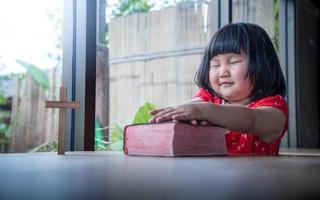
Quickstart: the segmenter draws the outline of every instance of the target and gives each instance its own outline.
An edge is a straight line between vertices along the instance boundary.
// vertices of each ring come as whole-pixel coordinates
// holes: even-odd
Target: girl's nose
[[[219,72],[219,77],[226,77],[230,76],[230,72],[227,67],[221,67],[220,74]]]

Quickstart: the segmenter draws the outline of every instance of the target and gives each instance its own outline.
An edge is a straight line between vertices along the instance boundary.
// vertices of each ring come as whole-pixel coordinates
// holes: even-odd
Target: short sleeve
[[[203,88],[200,88],[198,92],[194,95],[194,97],[198,97],[204,100],[205,101],[214,103],[221,104],[221,98],[217,97],[213,95],[207,90]]]
[[[209,102],[211,99],[211,94],[206,90],[202,88],[200,88],[200,90],[193,96],[195,97],[199,97],[205,101]]]
[[[257,101],[252,105],[251,105],[248,107],[255,108],[265,106],[273,107],[278,109],[282,111],[285,115],[287,120],[288,118],[288,108],[285,98],[280,95],[275,95],[277,96],[267,97]]]
[[[287,104],[285,98],[280,95],[275,95],[277,96],[267,97],[257,101],[252,105],[251,105],[248,107],[255,108],[265,106],[273,107],[278,109],[282,111],[285,115],[286,119],[286,121],[285,125],[284,130],[280,138],[283,136],[288,129],[288,118],[289,112]]]
[[[260,139],[257,134],[251,133],[246,133],[233,131],[229,131],[226,135],[226,142],[229,155],[278,155],[281,141],[282,138],[288,129],[288,107],[285,99],[280,95],[275,95],[277,96],[266,97],[259,100],[253,102],[248,105],[249,108],[256,108],[264,106],[272,107],[281,110],[285,114],[286,120],[285,125],[280,136],[274,141],[270,143],[267,143]]]

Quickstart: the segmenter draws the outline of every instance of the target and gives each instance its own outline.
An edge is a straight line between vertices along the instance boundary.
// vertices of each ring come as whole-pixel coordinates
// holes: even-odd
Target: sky
[[[19,59],[37,66],[42,69],[52,68],[56,64],[46,56],[49,53],[59,53],[55,47],[58,32],[54,28],[52,23],[47,16],[48,9],[60,9],[62,14],[62,8],[63,0],[0,0],[0,24],[1,28],[0,35],[0,75],[4,75],[12,73],[20,73],[25,71],[25,69],[15,62],[15,59]]]

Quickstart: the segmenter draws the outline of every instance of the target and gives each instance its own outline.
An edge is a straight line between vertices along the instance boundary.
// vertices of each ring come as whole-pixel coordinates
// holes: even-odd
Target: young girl
[[[230,155],[278,155],[281,139],[287,130],[288,124],[288,108],[285,100],[286,86],[277,55],[272,43],[266,32],[259,25],[244,23],[228,24],[222,28],[214,35],[205,52],[200,66],[195,77],[196,83],[200,88],[193,99],[188,103],[175,107],[171,107],[153,110],[151,113],[154,117],[149,122],[156,123],[166,121],[189,121],[194,125],[208,125],[212,124],[227,128],[226,138],[227,150]]]

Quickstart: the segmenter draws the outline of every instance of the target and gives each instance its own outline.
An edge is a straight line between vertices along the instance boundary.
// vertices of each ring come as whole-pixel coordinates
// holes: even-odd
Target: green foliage
[[[117,124],[111,129],[110,138],[110,142],[107,142],[104,137],[104,133],[99,122],[96,122],[95,133],[95,149],[99,151],[104,151],[108,150],[115,151],[121,151],[123,146],[123,128]]]
[[[103,151],[110,150],[109,143],[110,142],[105,141],[104,138],[104,133],[102,129],[101,124],[97,121],[96,120],[95,129],[95,149],[98,151]]]
[[[11,130],[10,117],[11,113],[8,111],[1,111],[0,114],[0,152],[5,152],[9,142]]]
[[[11,115],[10,111],[0,109],[0,153],[7,152],[9,141],[10,137],[11,129],[10,119]],[[0,106],[7,106],[8,102],[8,99],[5,94],[3,90],[0,89]],[[0,81],[4,80],[8,80],[10,78],[7,76],[1,76],[0,79]]]
[[[120,125],[116,124],[115,125],[113,129],[112,127],[111,136],[111,142],[116,142],[122,140],[123,140],[123,134],[124,130]]]
[[[38,146],[33,148],[26,152],[29,152],[27,153],[42,152],[56,152],[58,148],[58,142],[57,140],[53,140],[53,141],[46,142]]]
[[[113,15],[118,16],[122,16],[129,15],[135,13],[148,12],[154,5],[155,4],[150,4],[148,0],[120,0],[116,8],[113,12]]]
[[[104,133],[102,129],[101,131],[101,125],[98,120],[97,122],[96,120],[95,127],[95,142],[96,146],[98,144],[100,144],[98,140],[104,139],[103,138],[103,134],[104,136],[103,132]]]
[[[10,111],[1,111],[0,114],[0,136],[2,133],[5,137],[9,137],[11,128],[11,126],[9,122],[10,122],[10,115],[11,115]]]
[[[31,75],[34,80],[41,86],[46,89],[50,88],[49,87],[49,79],[47,75],[40,69],[34,65],[32,64],[30,64],[20,60],[16,60],[16,62],[20,64],[27,69],[27,73]]]
[[[114,128],[112,128],[111,133],[111,140],[110,147],[112,151],[121,151],[123,148],[123,141],[124,129],[120,126],[117,124],[116,123]]]
[[[149,119],[152,117],[150,113],[151,110],[155,109],[155,105],[150,103],[145,103],[145,105],[141,106],[135,115],[133,122],[133,124],[146,123],[148,123]]]
[[[103,132],[96,132],[95,138],[96,144],[96,149],[99,150],[103,150],[122,151],[123,149],[124,130],[125,129],[118,124],[115,124],[110,133],[110,143],[104,141],[101,135],[103,135]],[[133,122],[133,124],[142,123],[148,123],[148,122],[151,117],[150,113],[148,113],[156,107],[153,104],[149,103],[145,103],[144,105],[139,108],[135,115]],[[96,130],[100,130],[101,126],[98,124],[96,124]]]
[[[7,98],[4,94],[4,92],[0,90],[0,105],[3,105],[7,104]]]

